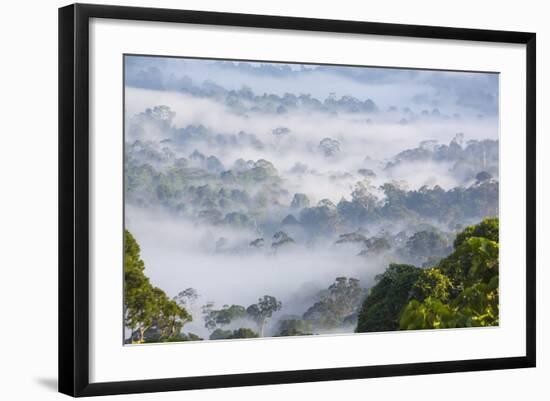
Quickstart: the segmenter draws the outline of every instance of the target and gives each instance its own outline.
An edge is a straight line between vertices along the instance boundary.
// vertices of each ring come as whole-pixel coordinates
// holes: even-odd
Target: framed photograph
[[[535,363],[535,33],[256,15],[78,4],[59,9],[59,391],[74,396],[84,396],[533,367]]]

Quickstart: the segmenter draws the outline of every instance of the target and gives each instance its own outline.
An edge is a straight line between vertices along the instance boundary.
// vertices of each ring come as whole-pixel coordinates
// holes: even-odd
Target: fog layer
[[[269,320],[264,335],[279,335],[288,316],[307,322],[313,334],[353,331],[357,309],[376,277],[391,263],[409,263],[426,267],[449,252],[456,231],[484,217],[498,214],[498,77],[492,74],[255,63],[238,63],[126,56],[125,119],[125,223],[140,245],[146,275],[172,298],[192,287],[199,296],[185,305],[194,318],[184,329],[207,339],[212,331],[204,311],[229,305],[248,307],[265,295],[274,296],[282,305]],[[339,276],[360,281],[335,281],[354,290],[353,301],[330,326],[322,316],[327,290]],[[416,232],[437,233],[437,241],[426,250],[414,244]],[[249,319],[241,316],[219,328],[249,327],[259,331]]]

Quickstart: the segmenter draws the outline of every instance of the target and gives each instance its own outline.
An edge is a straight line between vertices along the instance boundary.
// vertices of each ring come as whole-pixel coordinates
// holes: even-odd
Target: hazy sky
[[[370,98],[383,110],[392,106],[399,107],[408,107],[415,112],[437,108],[443,113],[450,115],[457,113],[465,115],[495,115],[498,111],[498,74],[365,67],[241,62],[177,58],[127,56],[125,61],[126,86],[153,89],[176,90],[181,86],[182,79],[189,78],[195,85],[200,86],[206,81],[211,81],[228,89],[239,89],[244,86],[252,88],[255,94],[260,95],[266,92],[281,95],[287,92],[297,94],[308,94],[323,99],[333,92],[338,97],[350,95],[363,100]]]

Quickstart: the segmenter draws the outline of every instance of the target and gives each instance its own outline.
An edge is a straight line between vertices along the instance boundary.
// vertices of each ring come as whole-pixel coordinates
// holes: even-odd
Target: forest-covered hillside
[[[353,67],[277,64],[128,56],[125,60],[124,200],[125,204],[125,342],[209,340],[492,325],[498,324],[498,233],[499,193],[498,77],[488,74]]]
[[[341,277],[319,294],[319,300],[306,309],[302,315],[284,316],[278,318],[276,336],[295,336],[316,334],[325,330],[354,325],[356,332],[368,332],[425,329],[494,326],[499,324],[499,227],[497,218],[489,218],[476,225],[468,227],[457,235],[453,244],[453,252],[433,266],[425,268],[404,264],[390,264],[385,271],[376,277],[376,284],[369,289],[362,288],[358,279]],[[125,315],[127,327],[131,329],[133,342],[186,341],[203,339],[192,333],[184,333],[184,324],[193,320],[186,308],[199,297],[196,291],[190,288],[183,291],[171,300],[160,288],[153,287],[144,273],[144,265],[141,259],[139,245],[127,230],[125,236]],[[281,307],[283,303],[272,296],[266,295],[247,307],[234,304],[215,309],[213,304],[204,305],[202,309],[205,326],[211,333],[208,338],[212,340],[223,339],[252,338],[263,336],[266,324]],[[246,327],[233,328],[242,324]]]

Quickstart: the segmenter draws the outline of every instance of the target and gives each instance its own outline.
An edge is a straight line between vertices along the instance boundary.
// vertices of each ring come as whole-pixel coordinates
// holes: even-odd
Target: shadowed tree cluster
[[[377,284],[371,289],[362,306],[356,332],[488,326],[499,325],[499,245],[498,241],[499,223],[498,218],[488,218],[476,225],[467,227],[455,239],[453,252],[433,267],[423,269],[408,265],[392,265],[382,274],[377,277]]]

